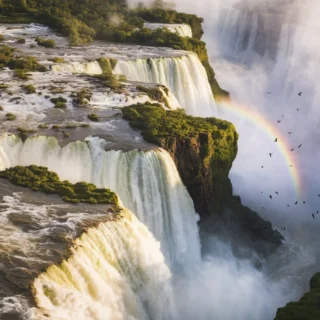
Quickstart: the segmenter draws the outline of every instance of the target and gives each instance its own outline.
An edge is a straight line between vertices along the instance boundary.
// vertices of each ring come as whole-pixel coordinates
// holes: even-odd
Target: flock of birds
[[[311,215],[314,220],[319,213],[319,211],[315,212],[317,213],[312,213]],[[293,148],[289,151],[293,152],[295,149],[299,149],[301,148],[303,144],[301,144],[295,148]],[[274,142],[276,143],[278,142],[278,138],[275,138]],[[273,199],[273,195],[269,195],[269,197],[271,200]],[[286,229],[285,227],[281,227],[280,229],[285,231]],[[300,92],[299,91],[298,96],[302,96],[302,92]],[[297,201],[293,204],[295,205],[298,205],[299,201]],[[293,134],[295,132],[288,132],[289,135]],[[276,193],[274,194],[279,195],[279,192],[277,191],[274,192]],[[280,122],[281,124],[281,120],[277,120],[278,125]],[[273,153],[269,153],[269,156],[272,157]],[[303,204],[306,204],[306,201],[302,201]],[[290,207],[290,204],[287,204],[287,207]],[[264,167],[265,166],[261,166],[262,170]],[[263,207],[261,208],[265,210],[265,207]],[[271,92],[268,92],[268,94],[271,94]],[[289,167],[292,167],[292,165],[289,165]],[[320,194],[318,194],[318,197],[320,197]],[[284,115],[281,116],[284,118]],[[262,194],[263,194],[262,190],[261,193]],[[299,109],[296,110],[299,111]]]

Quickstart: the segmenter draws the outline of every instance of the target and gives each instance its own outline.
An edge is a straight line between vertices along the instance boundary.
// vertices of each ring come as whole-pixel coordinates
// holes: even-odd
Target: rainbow
[[[286,137],[272,124],[268,121],[260,114],[256,112],[254,108],[242,105],[234,102],[230,100],[218,100],[218,105],[224,109],[230,111],[237,116],[247,120],[253,123],[266,132],[273,141],[277,136],[278,142],[276,145],[283,157],[287,165],[289,173],[292,178],[295,190],[299,199],[303,196],[302,179],[299,170],[299,164],[293,152],[291,152],[291,148]]]

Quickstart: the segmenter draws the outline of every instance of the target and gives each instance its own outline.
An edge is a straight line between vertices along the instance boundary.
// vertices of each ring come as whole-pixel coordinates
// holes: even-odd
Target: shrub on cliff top
[[[7,169],[4,171],[0,171],[0,177],[10,180],[13,183],[17,185],[30,188],[34,191],[41,191],[47,193],[57,194],[61,196],[64,201],[74,203],[106,204],[118,205],[119,204],[117,195],[108,189],[98,189],[95,185],[84,182],[73,184],[68,181],[60,181],[58,175],[44,167],[32,165],[27,167],[19,166]]]
[[[38,36],[35,40],[38,45],[46,48],[54,48],[56,45],[55,41],[51,39],[46,39],[39,37]]]
[[[187,115],[183,109],[172,111],[168,111],[157,104],[139,104],[122,108],[124,119],[129,120],[131,126],[141,130],[145,137],[151,139],[159,137],[174,136],[178,136],[181,138],[196,136],[200,133],[211,133],[214,137],[220,138],[225,135],[235,132],[234,126],[229,122],[215,118],[207,118],[195,117]]]

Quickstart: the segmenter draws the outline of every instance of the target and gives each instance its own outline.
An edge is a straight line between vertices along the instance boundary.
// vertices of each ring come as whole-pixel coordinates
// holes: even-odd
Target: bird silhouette
[[[277,120],[277,123],[281,123],[281,120]]]
[[[320,194],[317,195],[320,197]]]
[[[315,215],[313,213],[312,215],[313,219],[315,219]]]
[[[269,198],[272,199],[272,195],[269,195]]]
[[[275,193],[278,195],[280,194],[276,191]]]
[[[273,141],[276,142],[278,141],[278,138],[277,138]]]
[[[270,157],[272,157],[273,153],[269,153]]]
[[[297,147],[300,148],[301,148],[302,144],[301,144]]]
[[[269,94],[271,94],[271,92],[266,92]]]
[[[296,206],[298,203],[298,201],[296,201],[295,204]]]
[[[290,135],[294,132],[288,132],[289,136]]]
[[[282,114],[283,119],[284,117],[284,115]]]
[[[303,204],[307,203],[305,202],[307,201],[303,201]]]
[[[319,211],[317,211],[317,214],[319,214]]]
[[[302,94],[302,91],[298,93],[299,96],[303,95]]]
[[[295,148],[293,148],[292,147],[291,152],[295,150]]]
[[[264,168],[264,166],[261,166],[261,168]]]
[[[298,111],[299,111],[298,107],[297,110]]]
[[[287,205],[287,207],[290,207],[290,205]]]

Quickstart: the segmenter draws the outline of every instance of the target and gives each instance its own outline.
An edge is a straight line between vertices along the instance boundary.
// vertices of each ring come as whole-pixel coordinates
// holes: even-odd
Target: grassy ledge
[[[6,179],[19,186],[27,187],[35,191],[40,191],[51,194],[58,194],[66,202],[75,203],[102,204],[119,205],[119,201],[116,194],[108,189],[98,188],[95,185],[84,182],[73,184],[68,181],[61,181],[56,173],[48,170],[48,168],[34,165],[25,167],[19,166],[0,171],[0,177]]]

